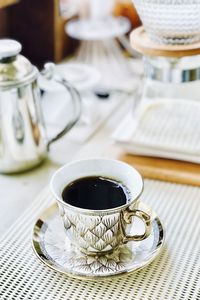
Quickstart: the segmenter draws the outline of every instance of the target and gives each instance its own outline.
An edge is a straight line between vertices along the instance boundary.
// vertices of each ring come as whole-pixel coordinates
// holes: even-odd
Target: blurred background
[[[40,67],[47,61],[59,62],[64,58],[73,53],[78,46],[79,41],[70,38],[65,31],[65,24],[71,20],[81,17],[87,17],[87,0],[45,0],[41,1],[35,0],[0,0],[0,38],[8,37],[18,40],[23,46],[23,55],[27,57],[36,65]],[[114,0],[114,4],[112,8],[112,14],[116,16],[125,16],[130,20],[132,28],[135,28],[140,25],[140,21],[136,11],[131,1],[132,0]]]

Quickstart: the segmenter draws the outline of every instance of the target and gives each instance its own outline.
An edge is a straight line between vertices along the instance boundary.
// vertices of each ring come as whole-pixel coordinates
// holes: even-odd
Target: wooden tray
[[[196,186],[200,186],[200,164],[197,164],[179,161],[166,159],[147,157],[141,156],[137,156],[126,154],[120,154],[118,158],[119,159],[135,167],[145,178],[154,179],[171,182],[192,185]]]

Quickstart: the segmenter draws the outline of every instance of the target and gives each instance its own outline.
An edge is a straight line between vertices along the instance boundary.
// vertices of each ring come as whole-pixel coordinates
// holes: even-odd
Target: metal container
[[[21,44],[14,40],[2,39],[0,42],[0,172],[5,173],[13,173],[27,170],[41,163],[47,155],[50,144],[57,140],[69,131],[76,123],[80,115],[80,97],[77,91],[64,79],[54,72],[54,64],[49,63],[44,66],[44,70],[40,73],[36,67],[31,64],[29,60],[19,54],[22,48]],[[41,107],[41,98],[43,94],[40,89],[38,83],[38,79],[41,74],[49,83],[56,82],[65,87],[67,93],[70,94],[73,108],[73,115],[61,132],[50,140],[48,140]]]
[[[189,56],[177,58],[178,57],[162,57],[144,56],[144,77],[143,94],[142,99],[146,99],[155,101],[157,99],[161,100],[164,99],[185,99],[199,101],[200,99],[200,55],[196,55],[192,56]]]

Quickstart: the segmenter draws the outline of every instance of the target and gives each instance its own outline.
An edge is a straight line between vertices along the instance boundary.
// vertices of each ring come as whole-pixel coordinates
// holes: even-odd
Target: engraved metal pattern
[[[122,240],[122,237],[120,227],[120,213],[116,213],[112,214],[95,216],[91,215],[82,215],[72,211],[70,211],[66,208],[61,208],[61,214],[63,218],[64,226],[68,235],[70,239],[76,246],[80,247],[83,251],[88,253],[93,252],[106,252],[110,251],[118,245],[119,245]]]
[[[130,242],[126,245],[119,246],[115,251],[101,255],[88,255],[78,250],[78,248],[71,244],[69,238],[66,237],[62,222],[57,210],[57,206],[55,205],[46,211],[47,217],[45,218],[42,216],[36,223],[34,228],[33,243],[35,251],[39,258],[49,266],[55,268],[59,271],[71,276],[83,279],[97,279],[125,274],[141,268],[151,262],[159,252],[163,243],[163,231],[161,223],[155,213],[152,213],[153,219],[153,229],[150,236],[145,240],[141,242]],[[110,227],[112,226],[112,220],[103,216],[102,219],[95,218],[93,224],[89,221],[91,225],[91,233],[93,229],[92,226],[98,229],[98,221],[101,228],[103,223],[104,222],[108,222]],[[138,220],[134,220],[134,232],[142,231],[142,225]],[[144,210],[148,208],[145,205],[141,203],[140,208]],[[74,228],[71,221],[70,220],[69,225]],[[73,217],[76,218],[72,221],[77,221],[77,215]],[[87,244],[87,239],[85,238],[83,242]],[[100,233],[102,229],[95,231]],[[84,229],[83,231],[85,236],[86,236]],[[78,221],[81,225],[81,220]],[[103,242],[102,245],[107,244]]]

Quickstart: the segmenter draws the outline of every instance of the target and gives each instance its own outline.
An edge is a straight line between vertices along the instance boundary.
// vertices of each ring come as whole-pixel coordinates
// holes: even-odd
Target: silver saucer
[[[82,253],[72,246],[64,231],[62,221],[58,214],[57,204],[54,204],[46,210],[34,225],[32,240],[34,251],[36,255],[44,264],[57,271],[65,274],[69,276],[85,280],[90,280],[109,279],[114,276],[118,276],[128,274],[144,267],[155,259],[163,245],[164,241],[164,234],[162,225],[155,212],[141,202],[139,208],[151,214],[152,218],[152,232],[150,236],[143,241],[137,242],[130,242],[127,244],[121,246],[112,253],[104,256],[88,256]],[[134,220],[134,232],[142,232],[143,226],[139,219],[135,218]],[[130,230],[132,234],[133,229],[131,225]]]

